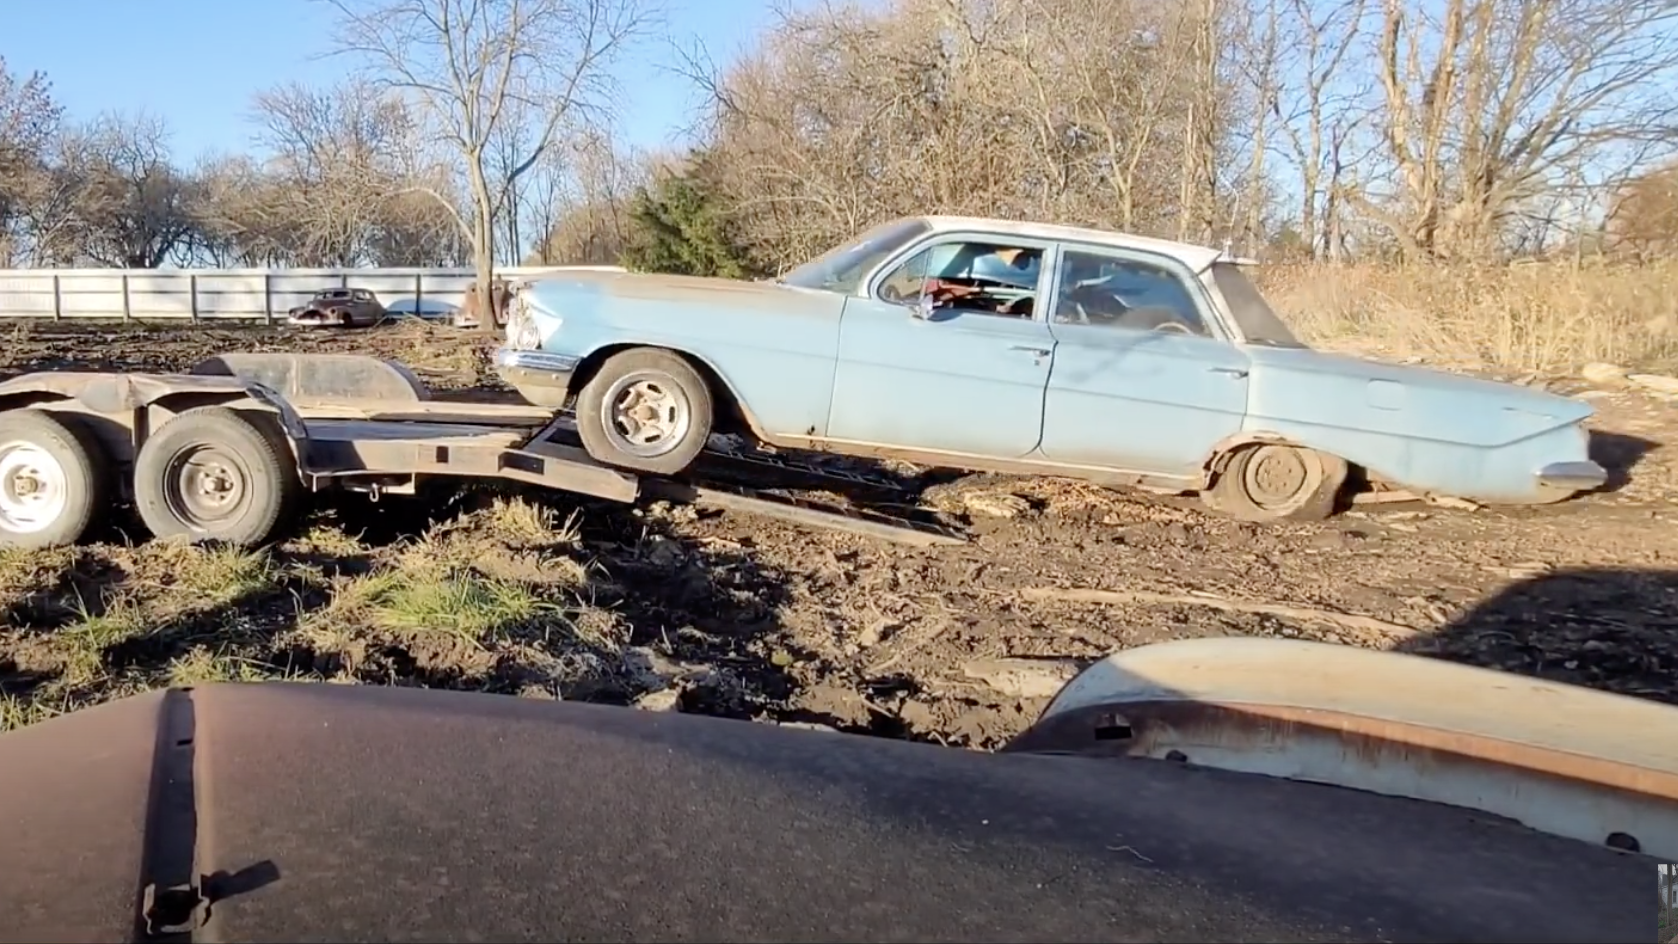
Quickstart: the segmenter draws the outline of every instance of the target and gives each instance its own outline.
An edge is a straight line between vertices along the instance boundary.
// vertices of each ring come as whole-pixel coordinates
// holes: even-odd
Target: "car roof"
[[[1,940],[131,940],[138,874],[165,884],[212,872],[214,940],[947,940],[1631,940],[1649,926],[1645,881],[1652,858],[1551,836],[1476,811],[1153,759],[999,754],[683,714],[465,692],[276,682],[204,685],[130,697],[0,735],[0,803],[10,816],[0,855]]]
[[[1164,255],[1179,261],[1198,273],[1225,254],[1220,250],[1198,245],[1113,231],[1038,222],[946,215],[921,216],[936,232],[974,230],[1048,240],[1085,242]]]

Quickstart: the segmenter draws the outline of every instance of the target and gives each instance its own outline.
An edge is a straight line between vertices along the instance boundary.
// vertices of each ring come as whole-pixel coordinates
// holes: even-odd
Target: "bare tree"
[[[77,257],[100,265],[137,268],[155,268],[170,258],[192,229],[187,180],[174,168],[168,148],[169,130],[161,118],[144,113],[127,116],[105,114],[75,136],[75,143],[63,150],[68,164],[59,169],[73,180],[72,210],[75,221],[75,250]]]
[[[50,84],[44,75],[36,73],[20,78],[8,70],[4,58],[0,56],[0,262],[8,261],[19,254],[24,236],[15,227],[50,181],[46,180],[45,154],[58,130],[62,109],[52,97]]]
[[[1368,91],[1347,80],[1347,69],[1357,70],[1358,43],[1365,25],[1368,0],[1266,0],[1276,24],[1275,60],[1272,71],[1274,94],[1269,105],[1281,119],[1276,123],[1286,147],[1285,158],[1293,166],[1296,177],[1292,190],[1298,201],[1293,215],[1306,252],[1315,257],[1340,253],[1337,220],[1342,208],[1337,198],[1345,165],[1344,152],[1349,138],[1369,112],[1362,105]]]
[[[1613,196],[1606,224],[1613,247],[1645,260],[1660,257],[1671,257],[1678,252],[1678,162],[1639,175],[1622,185]]]
[[[1665,0],[1446,0],[1436,17],[1402,0],[1384,0],[1375,54],[1382,91],[1382,138],[1398,187],[1376,200],[1364,189],[1358,193],[1363,210],[1386,226],[1408,255],[1478,258],[1489,250],[1510,207],[1556,182],[1555,175],[1584,155],[1604,159],[1627,142],[1673,139],[1678,127],[1678,103],[1670,92],[1678,78],[1678,8]]]
[[[442,262],[436,235],[441,219],[453,220],[438,202],[416,203],[413,187],[420,182],[431,184],[437,193],[453,196],[438,168],[428,166],[417,151],[420,138],[412,110],[402,99],[366,81],[353,80],[324,88],[290,85],[263,92],[256,97],[254,115],[260,129],[258,140],[271,155],[264,168],[263,200],[242,199],[246,211],[284,222],[280,229],[265,223],[254,226],[284,247],[296,265],[394,264],[387,253]]]
[[[596,129],[577,136],[566,150],[552,152],[557,160],[564,157],[563,174],[556,170],[537,179],[541,189],[532,205],[542,206],[543,216],[532,216],[532,230],[541,234],[526,264],[617,264],[629,239],[630,221],[629,204],[633,193],[650,179],[652,161],[643,155],[620,152],[607,135]]]
[[[629,42],[651,25],[649,0],[327,0],[341,16],[339,51],[358,57],[370,78],[413,102],[432,139],[457,156],[465,183],[465,208],[437,188],[416,185],[450,210],[472,250],[482,310],[490,310],[497,222],[520,178],[543,157],[559,128],[568,121],[577,122],[605,108],[611,80],[609,68]],[[529,132],[497,174],[495,145],[510,123],[529,120]],[[483,318],[484,330],[493,331],[496,319]]]

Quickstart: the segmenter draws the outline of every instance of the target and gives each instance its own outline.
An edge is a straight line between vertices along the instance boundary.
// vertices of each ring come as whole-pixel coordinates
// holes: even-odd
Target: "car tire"
[[[82,539],[92,522],[108,505],[111,481],[100,445],[76,417],[62,416],[35,408],[0,413],[0,545],[27,550],[73,545]]]
[[[655,348],[636,348],[610,356],[578,393],[575,412],[580,437],[588,454],[604,464],[661,475],[672,475],[685,470],[706,446],[713,424],[713,402],[709,385],[691,363],[673,351]]]
[[[1303,447],[1267,442],[1242,445],[1227,455],[1209,489],[1201,494],[1203,502],[1216,511],[1246,521],[1319,521],[1332,516],[1338,510],[1340,496],[1350,469],[1342,458]]]
[[[266,543],[290,520],[304,495],[289,443],[271,416],[216,406],[187,410],[165,422],[143,443],[135,459],[134,489],[136,509],[147,528],[158,538],[183,537],[195,542],[217,541],[248,548]]]

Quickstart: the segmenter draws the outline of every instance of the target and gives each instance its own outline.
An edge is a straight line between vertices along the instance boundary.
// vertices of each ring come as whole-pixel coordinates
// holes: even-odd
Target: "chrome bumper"
[[[495,351],[493,362],[497,373],[512,386],[534,386],[564,389],[569,387],[572,377],[581,361],[579,357],[532,350],[521,350],[502,347]]]
[[[1559,462],[1544,466],[1537,475],[1538,484],[1546,489],[1569,490],[1578,492],[1594,490],[1607,482],[1607,471],[1600,465],[1592,460]]]

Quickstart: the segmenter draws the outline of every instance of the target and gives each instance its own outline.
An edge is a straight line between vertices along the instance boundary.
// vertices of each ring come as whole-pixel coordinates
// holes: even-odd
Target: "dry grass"
[[[1259,271],[1264,292],[1285,319],[1313,343],[1365,353],[1423,360],[1452,366],[1560,372],[1598,361],[1663,371],[1678,367],[1678,259],[1645,266],[1611,266],[1543,263],[1501,267],[1277,265]]]
[[[163,685],[275,679],[450,685],[532,694],[558,695],[582,673],[609,671],[626,639],[621,619],[594,602],[605,577],[584,555],[575,520],[517,499],[495,498],[410,540],[377,547],[329,525],[317,525],[286,546],[257,553],[163,542],[35,553],[0,551],[0,731],[87,705]]]

